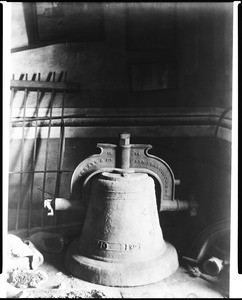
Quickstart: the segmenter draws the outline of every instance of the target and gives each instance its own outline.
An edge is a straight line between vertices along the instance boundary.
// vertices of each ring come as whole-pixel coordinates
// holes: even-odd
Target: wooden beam
[[[64,115],[75,115],[77,114],[84,115],[87,117],[140,117],[173,116],[173,117],[177,116],[184,117],[194,116],[216,117],[220,117],[224,110],[224,108],[216,107],[157,107],[144,107],[136,108],[132,107],[128,108],[93,108],[71,107],[66,107],[64,110]],[[20,105],[13,107],[12,116],[14,117],[23,116],[23,110],[21,105],[22,101],[20,101]],[[53,107],[52,116],[60,116],[62,111],[62,107]],[[26,107],[26,117],[34,115],[35,111],[35,107]],[[39,116],[46,116],[48,112],[49,108],[47,107],[40,107],[39,110]],[[228,112],[224,118],[231,119],[231,112]]]
[[[198,109],[178,108],[175,110],[172,108],[156,108],[158,109],[144,108],[138,110],[134,108],[128,109],[121,109],[117,110],[109,109],[101,109],[95,108],[91,109],[83,108],[65,108],[63,115],[65,126],[112,126],[123,126],[121,125],[130,126],[135,125],[139,126],[144,125],[152,126],[161,125],[218,125],[225,128],[232,128],[232,122],[231,117],[226,115],[221,118],[221,114],[225,110],[217,108]],[[13,108],[12,121],[13,126],[22,126],[23,110],[22,108]],[[39,126],[48,126],[49,118],[49,113],[47,108],[40,108],[38,114]],[[35,126],[35,108],[27,108],[25,112],[25,119],[27,126]],[[61,108],[53,108],[52,113],[52,126],[58,126],[62,117],[61,112],[62,114]]]
[[[57,92],[63,92],[64,90],[70,92],[74,92],[80,90],[80,86],[79,83],[64,82],[44,81],[36,81],[18,80],[11,80],[10,83],[10,88],[13,89],[22,90],[27,89],[31,91],[34,90],[47,91],[51,91],[53,90]]]
[[[72,118],[69,116],[64,116],[62,121],[62,118],[58,116],[56,118],[55,116],[51,118],[51,126],[61,126],[63,123],[65,127],[70,126],[81,126],[79,127],[88,126],[125,126],[180,126],[185,125],[189,126],[202,125],[218,125],[218,121],[220,127],[229,128],[231,129],[233,123],[229,120],[219,120],[219,117],[196,117],[192,116],[186,117],[171,117],[167,116],[161,117],[143,117],[145,118],[138,117],[134,118],[128,117],[105,118],[95,117],[90,118],[88,117],[80,117]],[[37,119],[37,126],[41,127],[45,127],[49,125],[50,119],[47,115],[47,117],[29,118],[25,118],[25,127],[34,127]],[[22,118],[16,118],[12,120],[12,127],[23,127],[23,122]]]
[[[130,132],[131,136],[136,137],[158,137],[156,138],[168,137],[213,137],[217,126],[213,125],[184,125],[182,126],[116,126],[80,127],[65,127],[65,138],[98,138],[102,137],[108,138],[112,137],[117,138],[118,133],[125,131]],[[218,137],[231,142],[231,130],[220,127],[218,131]],[[25,127],[24,139],[33,139],[35,136],[35,127]],[[22,135],[22,127],[14,127],[13,129],[11,139],[20,139]],[[41,138],[47,138],[48,134],[48,127],[38,127],[38,136]],[[60,127],[51,127],[50,138],[60,138]]]

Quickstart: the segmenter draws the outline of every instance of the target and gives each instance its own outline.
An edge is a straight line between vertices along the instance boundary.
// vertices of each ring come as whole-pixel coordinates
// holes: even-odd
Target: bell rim
[[[177,252],[174,246],[167,242],[166,242],[166,250],[159,256],[151,260],[147,260],[138,262],[108,262],[96,260],[77,253],[76,244],[79,240],[77,239],[72,242],[67,251],[65,258],[65,265],[69,272],[79,279],[93,283],[107,286],[122,287],[141,286],[158,282],[172,275],[178,268],[179,264]]]

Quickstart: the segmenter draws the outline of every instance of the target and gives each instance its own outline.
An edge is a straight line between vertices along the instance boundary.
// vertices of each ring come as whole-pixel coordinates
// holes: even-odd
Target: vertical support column
[[[130,166],[130,152],[131,148],[130,141],[130,134],[128,133],[121,133],[120,136],[119,144],[120,148],[119,166],[119,167],[123,169],[128,169]]]
[[[44,197],[46,181],[47,165],[48,160],[49,146],[50,133],[51,129],[52,117],[52,110],[55,93],[55,92],[53,89],[51,92],[51,98],[49,107],[50,111],[49,123],[48,130],[47,141],[46,145],[45,160],[44,168],[43,185],[42,199],[44,202]],[[42,216],[41,225],[44,226],[44,211],[43,209],[41,216]],[[55,81],[55,71],[53,74],[53,81]]]
[[[12,130],[13,132],[12,125],[12,116],[13,104],[16,91],[14,88],[11,88],[11,92],[10,105],[10,122],[9,127],[10,139],[13,139],[11,138],[12,136]],[[16,79],[15,78],[14,73],[12,76],[12,80]]]
[[[24,143],[25,127],[26,109],[26,105],[28,94],[28,90],[27,87],[24,91],[23,108],[24,106],[23,114],[22,133],[21,143],[20,156],[20,185],[19,189],[20,189],[18,205],[17,206],[17,212],[15,229],[18,230],[19,224],[20,207],[22,203],[22,197],[23,175],[23,170],[24,152]],[[28,75],[26,73],[25,77],[26,81],[28,79]]]
[[[38,88],[37,92],[35,118],[36,118],[35,125],[35,134],[34,139],[33,152],[31,164],[31,172],[32,170],[31,177],[31,182],[30,201],[29,214],[28,223],[28,228],[31,228],[32,207],[33,201],[33,188],[34,184],[35,168],[36,162],[37,144],[37,137],[38,123],[38,119],[40,100],[40,92]],[[38,81],[40,81],[40,73],[38,73]]]
[[[63,94],[62,102],[61,121],[60,135],[59,150],[59,155],[57,163],[57,169],[56,182],[54,195],[54,199],[55,199],[59,197],[60,186],[61,180],[62,171],[61,173],[62,167],[63,159],[65,148],[65,125],[63,117],[64,117],[65,99],[66,95],[66,91],[64,89]],[[53,219],[53,225],[56,225],[56,214],[54,214]],[[67,79],[67,73],[65,70],[64,76],[64,80],[66,83]],[[53,205],[55,205],[55,201],[53,201]],[[54,209],[55,211],[55,206]]]

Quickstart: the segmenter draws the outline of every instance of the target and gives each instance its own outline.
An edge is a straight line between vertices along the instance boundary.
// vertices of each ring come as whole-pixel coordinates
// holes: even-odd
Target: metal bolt
[[[120,135],[120,139],[119,144],[120,146],[129,145],[130,143],[130,134],[128,133],[121,133]]]

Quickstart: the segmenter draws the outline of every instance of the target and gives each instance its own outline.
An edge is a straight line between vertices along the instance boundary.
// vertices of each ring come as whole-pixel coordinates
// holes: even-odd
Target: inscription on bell
[[[98,240],[96,244],[98,249],[102,250],[115,251],[128,251],[139,250],[141,248],[141,244],[140,243],[134,244],[129,244],[113,243],[109,243],[104,241]]]
[[[140,152],[134,152],[135,157],[136,156],[140,156],[141,155]]]
[[[136,250],[140,249],[141,245],[139,244],[131,244],[127,245],[126,243],[126,247],[129,248],[125,250],[133,250],[138,249]]]
[[[104,250],[106,250],[108,246],[106,242],[102,241],[98,241],[97,244],[98,244],[98,248]]]

